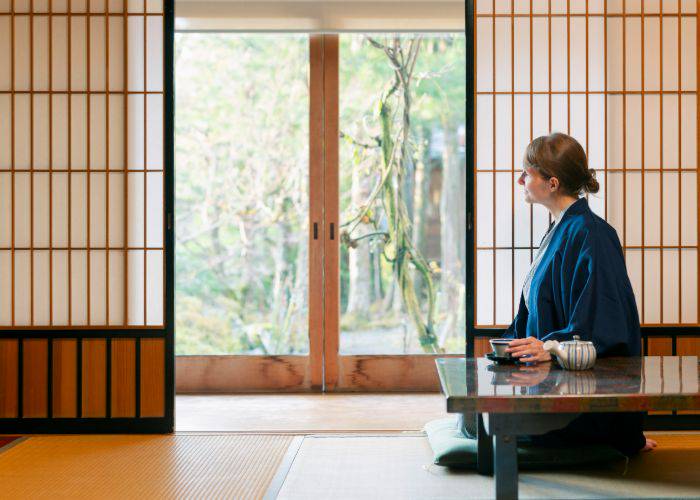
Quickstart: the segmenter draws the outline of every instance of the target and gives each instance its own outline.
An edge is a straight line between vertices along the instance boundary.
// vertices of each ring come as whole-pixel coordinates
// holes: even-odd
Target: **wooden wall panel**
[[[648,337],[648,352],[644,354],[650,356],[672,356],[672,337]]]
[[[112,372],[111,379],[111,417],[134,417],[136,413],[136,381],[135,377],[136,369],[136,351],[134,339],[113,339],[111,350],[111,368]]]
[[[0,340],[0,418],[10,418],[17,417],[18,411],[17,405],[18,397],[18,341],[14,340]]]
[[[141,339],[140,374],[140,417],[160,417],[164,416],[165,408],[165,387],[164,372],[163,368],[165,363],[165,344],[163,339]]]
[[[492,351],[492,349],[489,342],[489,338],[480,337],[476,338],[475,337],[474,354],[475,357],[479,357],[483,356],[487,353]]]
[[[52,383],[53,397],[52,403],[53,409],[53,416],[56,418],[75,418],[77,415],[77,341],[74,339],[55,339],[53,342],[53,364],[52,369],[53,385]]]
[[[106,417],[106,341],[102,339],[82,339],[82,417]]]
[[[44,418],[48,416],[48,400],[47,396],[48,386],[48,341],[45,339],[28,339],[23,341],[23,417],[28,418]]]

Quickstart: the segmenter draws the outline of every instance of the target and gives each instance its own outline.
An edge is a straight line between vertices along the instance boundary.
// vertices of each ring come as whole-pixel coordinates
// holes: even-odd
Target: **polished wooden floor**
[[[266,394],[244,395],[180,395],[176,397],[176,431],[253,432],[275,432],[302,433],[329,432],[386,432],[420,430],[427,421],[445,417],[445,398],[438,393],[415,394],[294,394],[274,395]]]

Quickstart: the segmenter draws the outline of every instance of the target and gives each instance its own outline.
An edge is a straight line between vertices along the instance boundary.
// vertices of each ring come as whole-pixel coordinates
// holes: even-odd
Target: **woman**
[[[542,348],[546,340],[570,340],[574,334],[593,342],[598,356],[640,356],[641,334],[634,294],[626,270],[622,249],[614,228],[590,210],[585,197],[578,198],[583,192],[596,193],[599,188],[594,171],[588,168],[585,152],[576,140],[566,134],[554,133],[534,139],[527,148],[524,159],[524,168],[518,182],[524,188],[525,202],[543,204],[549,211],[554,221],[543,239],[524,284],[517,315],[504,336],[514,338],[507,350],[512,356],[536,363],[550,363],[552,355]],[[642,431],[643,414],[583,414],[561,431],[553,431],[551,438],[589,441],[594,439],[611,444],[627,455],[654,449],[656,442],[644,438]]]

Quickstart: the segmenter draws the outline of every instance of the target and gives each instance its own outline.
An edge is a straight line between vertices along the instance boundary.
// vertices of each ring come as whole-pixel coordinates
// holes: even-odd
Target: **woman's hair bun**
[[[583,187],[584,190],[589,193],[597,193],[600,187],[599,183],[596,179],[596,173],[594,169],[589,168],[588,171],[589,177]]]

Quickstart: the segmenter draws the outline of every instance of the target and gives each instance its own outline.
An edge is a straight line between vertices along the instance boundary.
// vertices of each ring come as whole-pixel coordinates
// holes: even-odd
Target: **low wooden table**
[[[447,412],[468,415],[478,414],[478,442],[477,471],[482,474],[495,473],[496,498],[518,498],[517,436],[542,434],[563,427],[583,412],[601,412],[665,410],[700,410],[698,356],[640,357],[599,359],[593,369],[580,372],[561,370],[556,362],[536,365],[498,365],[485,358],[438,358],[436,362],[443,392],[447,398]]]

